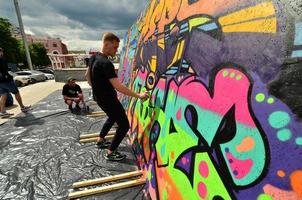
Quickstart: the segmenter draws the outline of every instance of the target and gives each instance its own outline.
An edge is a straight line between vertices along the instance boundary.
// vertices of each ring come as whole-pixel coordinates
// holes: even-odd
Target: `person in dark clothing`
[[[75,81],[77,79],[72,78],[68,78],[67,82],[63,87],[62,94],[64,98],[65,103],[68,105],[69,110],[73,111],[73,101],[76,105],[75,104],[75,108],[79,110],[81,109],[79,105],[80,102],[82,102],[84,108],[86,107],[85,105],[84,96],[80,87]]]
[[[107,160],[114,161],[118,161],[123,160],[126,156],[117,151],[118,146],[119,146],[129,129],[129,122],[125,111],[123,107],[118,99],[116,90],[126,95],[137,98],[143,99],[143,100],[148,98],[147,92],[140,93],[136,93],[132,91],[122,84],[120,82],[115,72],[114,66],[108,58],[109,56],[114,57],[116,53],[119,46],[119,38],[112,33],[105,33],[103,37],[103,46],[101,52],[96,55],[97,56],[90,58],[94,60],[89,67],[86,72],[86,78],[88,82],[92,87],[97,103],[102,110],[107,114],[108,118],[104,124],[97,139],[97,144],[102,148],[110,147],[105,153],[103,157]],[[115,122],[117,123],[118,127],[115,135],[110,145],[106,140],[105,142],[105,137]]]
[[[24,106],[20,93],[17,87],[14,82],[13,78],[8,72],[8,67],[7,63],[4,58],[4,51],[0,46],[0,97],[1,95],[0,102],[0,117],[3,118],[7,118],[13,115],[12,113],[7,113],[6,110],[5,105],[8,93],[13,93],[21,109],[21,111],[25,113],[30,110],[31,106]]]

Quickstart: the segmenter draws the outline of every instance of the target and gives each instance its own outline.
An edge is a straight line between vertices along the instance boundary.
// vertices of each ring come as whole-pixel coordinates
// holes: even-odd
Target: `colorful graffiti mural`
[[[279,199],[302,199],[302,89],[302,56],[301,52],[302,24],[302,17],[298,12],[283,1],[229,0],[150,0],[149,5],[126,35],[119,74],[121,81],[137,92],[147,91],[151,94],[149,100],[144,102],[136,99],[121,99],[127,108],[131,129],[129,134],[141,168],[145,170],[147,178],[147,194],[153,199],[256,199],[260,200]]]

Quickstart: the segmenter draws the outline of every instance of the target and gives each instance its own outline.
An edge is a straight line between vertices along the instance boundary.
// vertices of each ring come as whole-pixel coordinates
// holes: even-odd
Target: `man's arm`
[[[136,93],[131,90],[119,82],[118,78],[112,78],[108,80],[110,81],[110,82],[115,89],[124,94],[128,96],[129,96],[137,98],[144,99],[148,98],[148,96],[147,92],[144,92],[140,94],[138,93]]]
[[[63,95],[65,101],[66,100],[77,100],[79,98],[77,97],[69,97],[65,95]]]
[[[91,74],[90,70],[91,71],[89,66],[86,70],[85,76],[87,81],[90,86],[92,86],[91,79]]]

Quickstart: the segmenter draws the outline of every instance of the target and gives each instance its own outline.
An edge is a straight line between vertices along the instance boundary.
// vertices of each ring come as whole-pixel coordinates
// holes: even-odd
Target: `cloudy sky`
[[[141,12],[146,7],[148,0],[68,0],[19,0],[19,4],[26,33],[34,35],[42,36],[59,37],[67,45],[69,50],[98,50],[100,46],[100,39],[103,32],[110,31],[114,32],[122,37],[127,30],[135,21]],[[14,0],[0,0],[0,17],[8,18],[11,23],[18,25],[14,4]]]

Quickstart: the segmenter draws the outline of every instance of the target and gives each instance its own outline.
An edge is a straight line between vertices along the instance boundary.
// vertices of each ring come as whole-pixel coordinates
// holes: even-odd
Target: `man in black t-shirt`
[[[7,118],[13,115],[12,113],[7,113],[6,110],[5,105],[8,93],[13,93],[21,109],[21,111],[25,113],[30,110],[31,106],[24,106],[20,93],[17,87],[14,82],[13,77],[9,74],[8,70],[8,66],[7,63],[4,58],[4,51],[0,46],[0,97],[0,118]]]
[[[72,78],[68,78],[67,82],[63,87],[62,94],[64,98],[65,102],[68,106],[69,110],[71,110],[72,112],[73,108],[72,106],[74,101],[75,105],[76,103],[75,108],[79,110],[81,109],[79,105],[80,101],[81,103],[82,101],[83,107],[87,107],[85,106],[84,97],[82,91],[79,85],[78,86],[75,82],[76,79]]]
[[[97,144],[102,148],[110,147],[105,153],[104,156],[105,160],[118,161],[123,160],[126,156],[120,153],[116,150],[128,131],[129,129],[129,122],[127,116],[123,107],[117,98],[117,94],[116,90],[126,95],[131,96],[136,98],[145,99],[149,97],[146,91],[140,94],[132,91],[125,86],[120,83],[115,72],[114,66],[108,58],[109,56],[114,57],[116,53],[119,46],[119,38],[111,33],[105,33],[103,37],[103,44],[102,51],[95,56],[94,55],[91,59],[90,65],[86,72],[86,78],[88,82],[92,87],[95,98],[98,104],[103,111],[107,114],[108,118],[101,129],[100,134],[97,140]],[[113,139],[111,144],[103,140],[115,122],[117,123],[118,127],[115,135]]]

